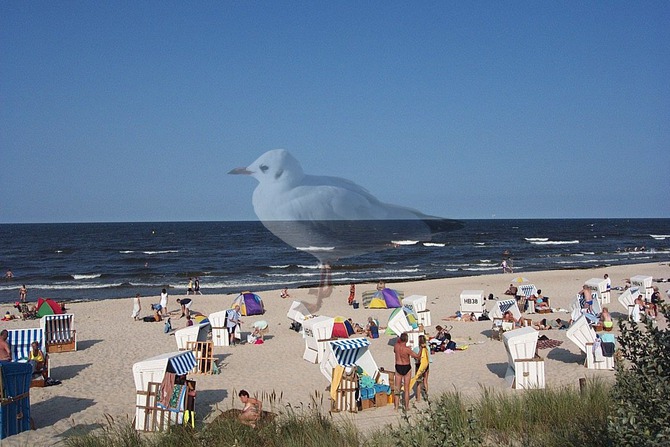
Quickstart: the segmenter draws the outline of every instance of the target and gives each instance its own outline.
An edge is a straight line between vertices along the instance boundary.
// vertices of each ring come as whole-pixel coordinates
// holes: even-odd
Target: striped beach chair
[[[320,365],[321,373],[330,381],[332,380],[332,372],[336,365],[347,367],[356,365],[361,367],[365,373],[374,378],[378,372],[378,367],[369,349],[370,341],[366,338],[354,338],[350,339],[341,339],[328,342],[329,349]]]
[[[46,349],[44,333],[41,328],[32,328],[28,329],[16,329],[8,330],[8,337],[7,341],[10,346],[13,362],[27,362],[30,355],[31,345],[34,341],[38,342],[41,349],[45,356],[46,377],[50,377],[50,368]],[[35,385],[31,383],[31,386],[36,386]]]
[[[41,327],[44,332],[46,348],[46,352],[68,352],[77,350],[76,331],[74,327],[74,314],[60,314],[58,315],[48,315],[41,318]]]
[[[534,304],[532,301],[527,301],[530,297],[537,294],[537,287],[533,284],[523,284],[519,286],[518,285],[517,296],[519,298],[518,305],[520,310],[523,311],[526,307],[527,304]],[[533,308],[528,310],[532,313],[534,313],[534,305]]]
[[[8,330],[8,338],[7,340],[11,348],[12,354],[12,361],[18,361],[29,358],[32,341],[36,341],[40,344],[40,348],[44,352],[45,348],[43,332],[42,328],[34,328],[32,329],[18,329]]]

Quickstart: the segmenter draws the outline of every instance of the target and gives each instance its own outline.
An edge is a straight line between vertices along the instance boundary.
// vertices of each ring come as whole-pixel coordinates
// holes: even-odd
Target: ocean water
[[[188,277],[199,277],[203,293],[234,293],[244,290],[264,291],[269,289],[318,286],[321,278],[321,266],[315,257],[286,244],[271,233],[259,222],[89,223],[65,224],[0,224],[0,269],[14,271],[14,280],[0,280],[0,303],[17,301],[21,284],[26,284],[30,301],[41,297],[67,300],[120,298],[141,295],[157,295],[164,286],[173,294],[185,293]],[[518,274],[547,269],[577,269],[626,264],[670,261],[670,219],[533,219],[529,220],[464,220],[462,229],[447,234],[438,241],[394,240],[384,250],[341,259],[331,265],[331,281],[335,284],[384,280],[389,282],[476,275],[500,272],[502,259],[509,256]]]

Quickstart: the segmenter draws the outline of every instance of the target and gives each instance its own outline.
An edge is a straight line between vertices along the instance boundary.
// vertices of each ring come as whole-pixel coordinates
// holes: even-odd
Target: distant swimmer
[[[13,273],[10,268],[9,268],[5,274],[5,279],[13,279],[14,277]]]

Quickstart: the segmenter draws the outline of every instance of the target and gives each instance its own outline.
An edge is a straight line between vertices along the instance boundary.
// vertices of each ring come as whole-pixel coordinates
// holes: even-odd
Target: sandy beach
[[[106,414],[118,421],[134,418],[135,392],[132,369],[134,363],[159,354],[177,351],[175,336],[163,334],[163,324],[132,321],[132,299],[125,299],[68,303],[68,312],[74,313],[78,342],[78,351],[50,354],[52,378],[61,381],[61,385],[30,389],[31,415],[37,429],[1,440],[1,446],[58,445],[66,437],[87,432],[104,424]],[[263,299],[266,311],[265,315],[243,317],[242,332],[248,332],[255,321],[266,320],[270,330],[264,344],[214,348],[222,373],[217,375],[190,375],[197,383],[196,417],[199,422],[211,420],[221,410],[241,407],[236,393],[242,388],[259,397],[273,392],[282,397],[274,406],[309,406],[315,395],[325,412],[329,407],[327,388],[329,384],[316,365],[302,359],[305,344],[300,334],[290,330],[286,312],[294,299],[312,306],[317,304],[316,289],[290,289],[291,299],[282,299],[279,291],[256,291]],[[454,389],[469,395],[479,393],[482,386],[513,392],[504,380],[508,359],[502,342],[490,339],[491,322],[443,322],[442,318],[454,314],[459,308],[461,290],[480,289],[501,298],[516,274],[503,274],[401,283],[387,283],[388,287],[403,291],[407,295],[426,295],[433,325],[425,329],[429,335],[435,334],[435,324],[453,324],[452,336],[459,345],[470,345],[467,350],[434,355],[429,380],[430,394]],[[550,298],[552,308],[568,309],[581,285],[590,278],[602,278],[605,273],[609,274],[613,287],[623,286],[625,277],[643,275],[666,279],[670,277],[668,262],[592,269],[533,272],[523,274]],[[552,330],[542,332],[549,337],[563,342],[559,347],[538,352],[545,357],[546,387],[577,386],[579,378],[596,376],[611,380],[615,376],[612,371],[588,370],[583,366],[584,356],[576,345],[567,339],[565,331]],[[378,318],[382,326],[386,325],[391,310],[354,309],[347,304],[349,285],[334,286],[330,295],[322,300],[318,315],[349,317],[364,326],[368,316]],[[350,419],[363,430],[399,420],[391,405],[354,414],[340,413],[336,417]],[[195,296],[192,310],[206,315],[228,308],[236,295],[209,295]],[[379,339],[372,340],[370,349],[378,366],[393,369],[392,337],[381,335]],[[2,322],[2,328],[10,329],[39,327],[39,320]],[[625,311],[617,299],[620,292],[613,291],[610,311],[616,318]],[[142,315],[150,315],[150,304],[159,302],[158,289],[155,296],[142,297]],[[569,318],[567,313],[527,316],[537,322],[541,318]],[[172,317],[173,328],[178,329],[187,325],[176,311]],[[358,284],[356,289],[358,302],[363,291],[375,289],[375,284]],[[170,295],[168,310],[177,311],[176,299],[183,295]],[[17,313],[11,305],[3,304],[0,311]],[[653,282],[665,294],[670,284]],[[265,401],[264,409],[272,410],[271,402]]]

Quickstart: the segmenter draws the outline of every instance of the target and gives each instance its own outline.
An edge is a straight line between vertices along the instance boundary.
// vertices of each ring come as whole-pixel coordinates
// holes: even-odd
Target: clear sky
[[[56,222],[254,220],[251,196],[256,183],[252,178],[225,174],[233,168],[245,166],[269,149],[285,148],[300,160],[306,173],[345,177],[362,185],[383,201],[413,207],[429,214],[452,218],[670,217],[670,1],[556,2],[259,1],[185,2],[4,1],[0,3],[0,222]]]

